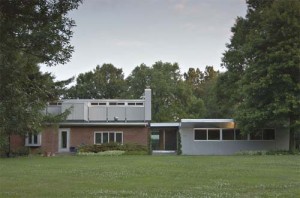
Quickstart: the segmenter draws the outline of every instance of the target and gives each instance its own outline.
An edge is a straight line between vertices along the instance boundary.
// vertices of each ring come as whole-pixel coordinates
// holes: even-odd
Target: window
[[[37,134],[29,133],[28,134],[26,137],[25,142],[25,146],[41,146],[41,134]]]
[[[108,104],[114,106],[118,104],[115,102],[111,102]]]
[[[128,106],[143,106],[144,104],[145,103],[139,102],[134,103],[136,102],[128,102],[128,104],[127,102]]]
[[[275,130],[273,129],[264,129],[263,132],[263,140],[275,140]]]
[[[222,129],[222,139],[225,140],[234,140],[234,129]]]
[[[99,105],[104,106],[107,104],[105,102],[101,102],[100,104],[99,102]]]
[[[247,140],[248,138],[247,134],[242,134],[242,132],[238,129],[236,129],[235,132],[235,140]]]
[[[98,105],[98,103],[91,103],[91,105],[94,105],[92,106],[97,105]]]
[[[194,140],[220,140],[220,129],[195,129],[194,132]]]
[[[220,130],[218,129],[208,129],[208,140],[220,140]]]
[[[100,144],[113,142],[122,144],[123,142],[123,133],[121,132],[95,132],[94,139],[94,143],[96,144]]]
[[[194,140],[207,140],[207,133],[206,129],[198,129],[194,131]]]
[[[275,140],[275,130],[273,129],[264,129],[262,130],[257,133],[250,134],[250,140]]]
[[[259,132],[255,133],[251,133],[250,136],[250,140],[262,140],[262,132]]]

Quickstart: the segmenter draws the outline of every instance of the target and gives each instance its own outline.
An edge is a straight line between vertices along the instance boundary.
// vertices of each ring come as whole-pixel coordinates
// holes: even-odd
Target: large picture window
[[[95,132],[94,135],[94,143],[97,144],[109,143],[113,142],[123,144],[123,133],[121,132]]]

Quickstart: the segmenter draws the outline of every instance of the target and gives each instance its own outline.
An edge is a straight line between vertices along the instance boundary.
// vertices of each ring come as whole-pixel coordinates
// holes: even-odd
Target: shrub
[[[271,150],[269,151],[241,151],[236,153],[236,155],[299,155],[300,153],[298,150],[293,151],[283,150]]]
[[[15,150],[12,152],[12,156],[25,156],[29,155],[29,148],[24,146],[24,147],[19,148]]]
[[[126,144],[122,145],[117,143],[104,143],[106,144],[96,145],[98,144],[92,145],[83,145],[79,147],[78,148],[78,153],[97,153],[109,151],[124,151],[123,153],[127,154],[144,155],[148,153],[148,151],[147,146],[136,144]]]
[[[115,150],[111,150],[109,151],[105,151],[96,153],[92,152],[78,152],[77,155],[82,156],[116,156],[124,154],[125,151]]]
[[[299,150],[290,151],[286,150],[270,150],[272,151],[267,151],[267,155],[295,155],[300,154]]]

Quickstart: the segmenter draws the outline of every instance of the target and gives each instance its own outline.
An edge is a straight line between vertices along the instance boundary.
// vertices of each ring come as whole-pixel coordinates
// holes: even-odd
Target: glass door
[[[68,129],[59,129],[59,139],[58,137],[59,145],[58,143],[59,147],[59,152],[69,152],[70,142],[70,130]]]

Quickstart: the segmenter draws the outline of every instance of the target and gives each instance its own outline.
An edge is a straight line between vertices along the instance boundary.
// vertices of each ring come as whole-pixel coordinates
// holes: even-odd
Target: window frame
[[[95,131],[94,134],[94,144],[101,145],[101,144],[110,143],[112,142],[117,143],[123,145],[124,138],[123,137],[123,131]],[[101,134],[101,143],[97,143],[96,140],[96,134]],[[121,134],[121,142],[117,142],[116,139],[117,141],[117,134]],[[103,134],[107,134],[107,142],[104,142]],[[115,134],[113,136],[114,140],[113,141],[109,140],[111,139],[111,134]]]
[[[194,132],[193,137],[194,141],[249,141],[249,137],[248,133],[245,137],[245,139],[237,139],[237,131],[239,131],[239,129],[233,128],[194,128]],[[230,140],[224,140],[223,137],[223,130],[227,130],[225,129],[229,130],[229,129],[234,131],[234,138]],[[210,139],[209,138],[209,134],[208,136],[209,130],[219,130],[219,139],[214,140]],[[196,131],[199,130],[205,130],[206,132],[206,139],[201,139],[203,140],[197,139],[195,139]]]
[[[194,141],[214,141],[214,142],[218,141],[222,141],[221,136],[222,138],[221,133],[221,128],[194,128],[193,133],[194,136],[193,137]],[[200,139],[202,140],[195,139],[196,131],[199,130],[206,130],[206,139]],[[219,130],[219,139],[214,139],[216,140],[210,139],[209,138],[209,130]]]
[[[42,141],[41,134],[41,133],[36,134],[32,133],[27,133],[26,137],[25,138],[25,146],[32,147],[37,147],[41,146]],[[36,138],[36,142],[35,144],[35,140]]]

